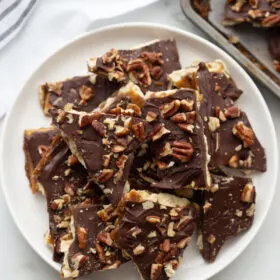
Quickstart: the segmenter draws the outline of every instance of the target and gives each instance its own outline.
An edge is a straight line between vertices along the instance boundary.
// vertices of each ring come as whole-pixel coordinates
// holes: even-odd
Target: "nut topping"
[[[114,173],[115,172],[111,169],[103,169],[98,177],[96,177],[96,180],[100,183],[104,183],[111,179]]]
[[[157,125],[156,125],[154,129],[151,134],[152,134],[152,141],[154,142],[160,139],[165,135],[171,133],[170,130],[166,129],[164,126],[164,125],[159,124]]]
[[[77,157],[72,154],[68,157],[67,162],[68,166],[71,166],[76,164],[77,162],[78,164],[78,161]]]
[[[141,54],[140,52],[140,57],[144,59],[143,60],[150,62],[152,64],[157,64],[161,65],[163,64],[163,60],[161,59],[162,55],[162,53],[148,52],[142,52]]]
[[[149,122],[152,122],[156,120],[157,118],[157,114],[153,112],[149,111],[146,116],[146,120]]]
[[[83,101],[87,102],[88,101],[93,97],[93,92],[91,88],[83,85],[80,89],[79,92],[79,94],[82,100]]]
[[[191,100],[185,99],[180,101],[181,107],[183,110],[188,111],[188,112],[193,110],[194,104],[194,100]]]
[[[142,142],[145,140],[145,126],[143,122],[140,122],[136,124],[133,124],[131,127],[134,134],[139,141]]]
[[[228,108],[225,110],[225,116],[228,118],[235,118],[240,117],[241,112],[239,107],[237,106],[233,106]]]
[[[48,146],[44,145],[39,145],[38,150],[39,155],[42,157],[44,153],[48,150]]]
[[[93,120],[91,124],[92,126],[97,132],[101,137],[104,137],[106,133],[106,129],[104,125],[98,121],[97,120]]]
[[[86,228],[82,227],[78,227],[77,230],[77,237],[79,244],[79,248],[82,249],[86,248],[87,236],[88,230]]]
[[[100,232],[99,234],[98,232],[97,239],[97,240],[109,246],[112,246],[113,242],[109,233],[107,232]]]
[[[175,122],[182,123],[187,122],[189,124],[193,124],[195,120],[196,112],[194,111],[190,112],[184,113],[178,113],[172,117],[171,116],[171,120]]]
[[[194,153],[194,149],[193,147],[188,141],[184,140],[179,140],[181,141],[174,141],[172,144],[173,149],[172,147],[173,152],[171,155],[182,162],[185,163],[191,160],[192,157]]]
[[[170,239],[165,239],[161,245],[160,243],[160,250],[165,252],[169,252],[171,248],[171,246]]]
[[[165,104],[160,107],[160,110],[163,117],[165,118],[169,117],[173,115],[179,110],[180,106],[180,100],[175,100],[170,103]]]
[[[151,75],[153,79],[157,81],[160,80],[161,76],[162,78],[163,72],[163,71],[161,67],[160,66],[156,66],[152,68],[151,71]]]
[[[157,280],[159,277],[162,271],[163,265],[161,264],[152,264],[151,268],[151,272],[150,276],[151,280]]]
[[[114,145],[111,150],[112,150],[113,153],[120,153],[124,151],[125,149],[125,147],[120,145]]]
[[[154,223],[160,223],[160,217],[158,216],[148,216],[144,219],[150,223],[156,224]]]
[[[54,93],[58,95],[59,96],[61,95],[63,86],[63,82],[58,82],[56,83],[49,83],[47,84],[48,90],[49,91]]]
[[[238,168],[238,163],[239,159],[237,155],[233,155],[230,159],[228,163],[229,167],[236,168]]]
[[[129,72],[129,76],[132,81],[137,84],[140,82],[143,86],[149,86],[152,82],[149,69],[146,63],[141,59],[136,59],[130,61],[127,66],[127,71]]]
[[[140,244],[133,249],[133,254],[135,255],[139,255],[145,252],[145,247],[144,247]]]
[[[239,138],[239,139],[243,141],[243,145],[245,148],[253,144],[254,144],[254,140],[255,136],[253,130],[245,125],[242,121],[240,121],[236,124],[235,124],[232,130],[233,134]]]
[[[244,187],[241,194],[241,201],[248,203],[252,203],[254,201],[255,197],[255,188],[251,183],[247,183]]]
[[[127,127],[117,126],[116,127],[115,134],[119,137],[121,137],[127,135],[129,133],[129,129]]]

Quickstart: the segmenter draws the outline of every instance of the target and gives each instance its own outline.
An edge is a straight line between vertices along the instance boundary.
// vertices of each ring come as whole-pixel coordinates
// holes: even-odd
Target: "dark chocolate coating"
[[[123,120],[130,118],[129,116],[118,116],[107,114],[102,114],[98,121],[98,124],[106,129],[106,135],[102,136],[89,124],[81,128],[79,125],[79,114],[69,114],[73,116],[73,122],[71,123],[67,122],[67,117],[63,122],[59,123],[57,121],[57,111],[53,111],[53,122],[63,133],[68,139],[74,143],[80,156],[82,157],[91,178],[98,182],[98,178],[104,170],[110,170],[114,172],[114,176],[103,182],[99,182],[100,187],[101,187],[111,203],[117,205],[123,193],[124,186],[128,178],[130,169],[134,158],[134,153],[142,142],[135,136],[134,133],[130,128],[128,135],[121,137],[117,137],[115,133],[116,126],[124,126]],[[148,126],[147,122],[139,118],[131,117],[132,126],[136,124],[142,123],[144,128],[143,140],[148,136]],[[105,124],[106,120],[114,120],[115,124],[112,130],[107,129]],[[124,150],[118,153],[112,151],[113,147],[118,145],[124,146]],[[125,157],[124,167],[117,167],[117,162],[122,156]],[[107,156],[111,154],[108,166],[104,166],[104,156]],[[123,172],[123,174],[117,179],[118,172]],[[108,140],[108,144],[103,144],[103,140]]]
[[[212,175],[213,184],[217,184],[220,188],[215,192],[204,192],[204,204],[201,211],[201,222],[200,229],[202,236],[202,241],[203,247],[201,248],[201,252],[204,259],[209,262],[213,262],[218,254],[225,241],[237,235],[241,232],[249,229],[253,222],[253,209],[255,201],[255,190],[252,196],[252,202],[249,203],[241,201],[241,195],[245,185],[251,183],[251,179],[238,177],[232,177],[232,180],[228,177]],[[215,237],[211,240],[211,236]]]
[[[68,260],[70,268],[74,270],[76,269],[73,263],[73,259],[75,259],[75,255],[80,254],[84,256],[86,260],[81,263],[78,269],[79,273],[79,277],[85,275],[89,274],[95,271],[104,270],[113,268],[112,265],[116,264],[116,269],[121,264],[127,261],[122,255],[122,252],[118,249],[116,247],[114,243],[110,246],[102,242],[98,238],[98,234],[101,234],[103,232],[110,234],[114,228],[113,221],[107,222],[102,221],[97,214],[99,210],[103,209],[102,205],[98,204],[74,207],[73,212],[74,225],[75,231],[75,238],[69,249],[68,256]],[[85,239],[85,245],[81,249],[81,245],[79,242],[79,228],[84,228],[87,232]],[[96,247],[97,244],[103,248],[105,256],[105,260],[101,262],[100,256]]]
[[[176,208],[180,214],[176,217],[171,217],[169,213],[172,207],[166,207],[166,209],[162,209],[160,204],[154,204],[154,207],[150,209],[144,209],[142,203],[138,203],[134,201],[126,201],[123,206],[120,218],[116,226],[116,243],[121,248],[129,255],[137,267],[141,275],[142,279],[147,280],[153,279],[162,280],[170,279],[165,272],[165,266],[172,261],[178,261],[178,257],[182,257],[184,250],[188,243],[188,241],[182,248],[178,248],[178,242],[186,238],[190,239],[196,227],[196,219],[197,215],[196,211],[192,205],[189,205],[184,208]],[[176,230],[175,236],[171,237],[167,235],[167,230],[168,226],[172,221],[176,225],[183,216],[188,216],[189,218],[188,222],[180,230]],[[159,264],[163,265],[158,278],[151,278],[151,268],[152,264]],[[171,245],[168,252],[164,252],[160,246],[164,240],[169,240]],[[155,216],[161,219],[161,223],[150,223],[145,218],[149,216]],[[142,254],[136,255],[133,250],[140,244],[143,246],[145,250]],[[133,232],[134,227],[138,228],[142,231],[134,237]],[[150,232],[155,232],[156,236],[149,237]],[[175,273],[178,263],[174,269]],[[162,230],[162,232],[159,231],[159,226]]]
[[[66,143],[62,139],[58,138],[52,145],[51,148],[40,162],[35,171],[36,178],[43,187],[46,194],[49,217],[49,227],[54,247],[53,259],[58,262],[61,262],[63,257],[63,252],[61,252],[60,244],[61,240],[59,239],[69,233],[68,229],[68,225],[70,221],[70,206],[86,200],[88,198],[98,198],[96,191],[95,192],[96,187],[93,183],[87,184],[87,172],[82,165],[78,162],[71,166],[67,164],[68,157],[72,155]],[[53,205],[58,200],[64,201],[61,208]],[[65,226],[60,226],[63,221],[67,222]],[[71,172],[67,175],[67,171]]]
[[[271,30],[269,30],[268,35],[268,45],[270,53],[273,59],[276,60],[280,61],[280,27],[279,27]]]
[[[57,134],[58,132],[56,128],[43,128],[39,129],[31,130],[26,130],[24,134],[24,142],[25,162],[25,166],[26,174],[31,184],[31,176],[33,172],[33,171],[39,162],[41,160],[42,156],[39,152],[39,147],[41,146],[45,146],[46,148],[51,144],[53,139]]]
[[[144,46],[138,49],[124,50],[119,50],[118,53],[120,57],[125,63],[127,65],[129,62],[140,58],[140,54],[144,52],[161,53],[162,55],[163,64],[161,66],[163,73],[160,79],[156,79],[156,80],[152,78],[152,83],[148,86],[139,85],[144,93],[149,90],[154,91],[166,90],[168,87],[168,83],[167,74],[169,74],[175,70],[177,70],[181,68],[176,42],[173,40],[161,40],[163,41],[158,41],[149,45]],[[102,57],[98,57],[96,65],[96,70],[93,70],[98,74],[107,75],[108,71],[108,65],[103,63]],[[127,78],[125,82],[129,79],[126,72]],[[114,72],[115,70],[111,71]]]
[[[276,1],[275,3],[264,0],[254,1],[258,3],[256,8],[252,7],[248,0],[247,1],[238,12],[233,10],[232,7],[236,4],[237,0],[235,1],[231,1],[231,3],[226,3],[225,6],[225,20],[237,24],[245,22],[251,22],[260,26],[268,27],[275,26],[279,26],[280,24],[280,8],[276,6]],[[270,22],[268,26],[266,22],[267,17],[273,15],[278,15],[279,19],[274,22]],[[255,11],[258,10],[258,16],[261,11],[262,15],[254,18],[250,17],[248,12],[251,10]]]
[[[120,87],[118,83],[109,81],[103,77],[97,76],[94,85],[89,79],[90,76],[82,76],[78,77],[74,77],[68,80],[62,81],[62,87],[60,95],[50,90],[48,84],[44,85],[45,102],[44,107],[48,109],[52,108],[63,109],[66,104],[73,104],[73,109],[80,111],[90,112],[94,110],[100,103],[104,101],[109,97]],[[83,86],[88,88],[92,90],[92,98],[86,102],[82,103],[79,91]]]
[[[161,116],[160,107],[165,104],[168,104],[175,100],[191,100],[194,102],[194,106],[193,110],[196,114],[193,125],[194,125],[194,129],[193,133],[189,133],[179,127],[177,123],[168,118],[163,118],[159,117],[158,123],[164,124],[165,128],[171,131],[171,133],[164,136],[159,140],[150,143],[150,148],[156,159],[168,164],[173,161],[174,165],[166,169],[161,170],[157,168],[157,174],[159,181],[151,184],[152,187],[166,189],[178,189],[190,184],[193,180],[195,183],[195,187],[205,188],[207,185],[206,152],[203,133],[203,123],[199,115],[196,103],[196,97],[194,91],[190,89],[179,89],[176,93],[166,97],[149,99],[143,109],[144,116],[149,112],[154,112],[157,116]],[[172,156],[168,156],[161,158],[160,154],[164,146],[167,142],[172,144],[175,141],[187,141],[191,143],[194,149],[194,153],[192,157],[188,162],[184,163]],[[176,113],[185,112],[181,107]]]
[[[197,80],[200,91],[203,97],[200,108],[200,112],[201,116],[204,121],[204,132],[207,137],[208,147],[208,151],[211,156],[211,160],[209,166],[212,169],[218,168],[221,165],[228,165],[230,158],[234,155],[238,155],[238,160],[245,161],[249,159],[252,163],[242,166],[240,163],[239,168],[262,171],[266,171],[266,159],[265,152],[255,135],[253,144],[246,148],[242,145],[242,141],[233,134],[232,130],[234,125],[241,121],[248,127],[251,128],[249,121],[245,113],[241,112],[239,117],[228,119],[225,121],[220,121],[220,127],[214,131],[210,131],[208,124],[209,120],[209,117],[216,117],[215,110],[218,106],[222,111],[234,105],[230,99],[224,99],[220,94],[215,92],[215,81],[207,69],[204,63],[200,63],[197,75]],[[241,150],[235,150],[239,145],[243,146]]]

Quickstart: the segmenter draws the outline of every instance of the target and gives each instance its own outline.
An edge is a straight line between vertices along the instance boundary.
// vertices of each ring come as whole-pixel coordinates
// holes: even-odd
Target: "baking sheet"
[[[212,10],[209,13],[209,19],[202,18],[193,8],[191,4],[191,0],[181,0],[181,7],[186,16],[213,39],[225,50],[229,53],[238,61],[253,75],[270,89],[280,98],[280,74],[273,68],[273,60],[269,54],[268,49],[265,31],[264,29],[257,28],[244,24],[232,27],[224,27],[221,22],[223,20],[225,0],[210,0]],[[229,42],[227,38],[234,37],[238,39],[240,44],[236,45]],[[240,50],[240,45],[244,51],[249,54],[246,54]]]

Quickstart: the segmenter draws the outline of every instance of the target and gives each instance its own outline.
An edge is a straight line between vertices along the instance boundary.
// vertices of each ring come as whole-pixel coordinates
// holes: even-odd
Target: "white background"
[[[277,189],[269,214],[257,236],[241,256],[229,266],[210,280],[260,280],[267,279],[272,280],[280,279],[279,270],[280,248],[279,235],[280,237],[280,219],[278,215],[280,211],[280,190]],[[59,274],[41,260],[39,256],[32,250],[20,234],[13,221],[3,197],[2,189],[0,187],[0,240],[1,244],[0,257],[0,280],[51,280],[60,279]],[[115,23],[136,21],[155,22],[181,28],[210,39],[184,17],[181,11],[179,4],[177,0],[165,0],[123,16],[108,20],[101,20],[92,24],[91,29]],[[269,90],[257,83],[268,105],[271,112],[279,140],[280,132],[280,99],[276,98]],[[4,120],[0,119],[0,132]]]

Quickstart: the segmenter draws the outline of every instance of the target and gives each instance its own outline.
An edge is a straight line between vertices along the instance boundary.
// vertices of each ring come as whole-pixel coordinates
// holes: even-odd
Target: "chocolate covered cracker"
[[[207,149],[203,129],[203,123],[200,117],[196,100],[196,92],[191,89],[180,89],[178,90],[171,90],[160,92],[149,92],[146,96],[146,103],[143,109],[143,115],[153,126],[153,130],[151,134],[151,139],[149,143],[150,149],[154,156],[157,169],[157,174],[159,181],[151,183],[151,186],[164,189],[177,189],[191,187],[205,189],[211,184],[207,166]]]
[[[55,261],[60,262],[71,238],[71,234],[69,233],[70,213],[71,215],[70,207],[78,203],[85,202],[91,202],[92,199],[99,198],[96,191],[97,187],[92,183],[87,183],[87,172],[84,168],[72,154],[67,145],[59,135],[53,142],[50,148],[38,165],[34,172],[36,180],[44,191],[46,195],[49,217],[49,234],[47,242],[54,247],[53,258]]]
[[[219,95],[224,98],[229,98],[234,101],[238,99],[242,93],[242,90],[238,88],[236,84],[230,74],[224,62],[220,60],[214,60],[206,63],[206,67],[211,74],[213,81],[214,79],[216,92]],[[169,75],[169,79],[171,83],[172,87],[179,88],[191,88],[195,90],[199,90],[196,80],[196,75],[199,67],[196,62],[193,66],[178,70],[173,72]]]
[[[25,130],[24,133],[24,147],[23,147],[25,155],[25,166],[26,176],[27,176],[33,193],[37,192],[38,188],[44,195],[44,189],[40,189],[33,177],[33,172],[39,162],[43,156],[46,151],[48,150],[49,146],[52,142],[54,137],[58,134],[58,129],[50,127],[52,128],[44,128]]]
[[[144,191],[139,191],[133,190],[126,194],[119,206],[120,216],[117,222],[114,237],[118,246],[128,254],[137,267],[142,279],[149,280],[164,279],[168,279],[174,275],[181,259],[185,249],[191,240],[192,235],[196,227],[197,211],[187,199],[181,198],[171,195],[161,193],[157,194]]]
[[[94,110],[99,104],[105,100],[110,96],[119,88],[119,84],[116,82],[111,82],[104,78],[93,74],[92,75],[76,77],[67,80],[54,83],[47,83],[41,86],[40,95],[40,100],[42,108],[43,108],[44,114],[48,115],[48,113],[51,108],[64,109],[66,110],[73,109],[80,111],[90,112]]]
[[[130,80],[141,87],[142,91],[145,92],[148,90],[156,91],[168,89],[168,82],[167,75],[173,71],[181,68],[175,40],[163,40],[161,41],[157,41],[136,49],[120,50],[112,49],[106,53],[101,57],[90,59],[88,63],[89,72],[90,71],[106,77],[111,81],[117,81],[125,84]]]
[[[204,63],[200,63],[198,71],[197,70],[196,80],[202,99],[200,103],[200,113],[204,123],[204,131],[207,137],[208,149],[211,158],[209,166],[210,169],[217,169],[219,166],[224,165],[234,168],[262,171],[266,171],[266,158],[264,150],[257,138],[245,113],[241,111],[239,107],[233,103],[230,99],[223,99],[218,93],[216,87],[216,83],[211,74]]]
[[[279,0],[269,0],[271,1],[263,0],[228,0],[225,6],[225,18],[223,22],[226,25],[234,25],[246,22],[252,23],[254,26],[265,27],[267,28],[275,26],[280,26],[280,5]]]
[[[92,205],[75,207],[72,212],[72,221],[71,234],[75,237],[68,250],[65,256],[61,271],[63,279],[71,279],[89,274],[95,271],[101,271],[112,269],[116,269],[123,263],[127,261],[122,255],[122,253],[115,245],[110,235],[114,227],[114,220],[102,220],[104,211],[103,206],[99,204]]]
[[[250,179],[238,177],[225,177],[213,175],[213,186],[210,192],[204,192],[203,196],[204,202],[202,208],[200,230],[198,240],[198,245],[204,259],[209,262],[213,262],[216,258],[221,248],[227,240],[249,229],[253,222],[255,207],[255,196],[256,198],[255,188]]]
[[[54,124],[59,128],[64,138],[73,152],[88,171],[91,178],[95,180],[108,198],[111,203],[116,204],[118,203],[124,191],[128,186],[127,180],[129,175],[129,171],[134,157],[134,153],[137,149],[144,141],[148,135],[148,123],[143,119],[132,116],[137,111],[134,107],[127,110],[127,115],[115,115],[96,112],[91,114],[87,114],[75,111],[66,112],[61,110],[52,112]]]

